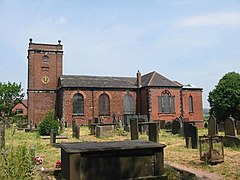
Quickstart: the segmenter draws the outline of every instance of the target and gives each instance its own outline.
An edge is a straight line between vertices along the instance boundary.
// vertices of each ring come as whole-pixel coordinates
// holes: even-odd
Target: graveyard
[[[37,131],[27,132],[15,129],[13,134],[13,127],[7,128],[6,131],[6,147],[11,145],[14,147],[24,144],[29,148],[34,148],[35,152],[35,156],[42,158],[42,163],[34,167],[34,179],[56,179],[56,172],[61,172],[61,168],[56,167],[56,163],[61,159],[61,149],[58,144],[85,142],[89,143],[94,142],[125,142],[135,138],[131,132],[124,131],[124,128],[114,129],[107,129],[105,133],[101,129],[101,134],[93,134],[88,126],[79,126],[79,137],[73,134],[73,129],[70,127],[65,128],[61,135],[57,137],[53,145],[50,138],[44,138],[40,136]],[[164,168],[163,173],[167,175],[169,179],[179,179],[182,173],[189,170],[190,173],[194,173],[199,171],[204,175],[210,173],[213,177],[227,179],[239,179],[240,173],[240,169],[239,165],[240,159],[240,148],[236,146],[230,147],[224,147],[224,162],[213,164],[200,160],[200,152],[199,147],[195,148],[190,148],[195,146],[192,140],[190,147],[187,147],[186,139],[181,136],[177,133],[172,133],[173,129],[171,131],[168,129],[159,129],[158,136],[159,143],[166,145],[164,149]],[[137,139],[141,141],[149,141],[149,132],[138,132]],[[198,137],[211,134],[209,128],[198,128]],[[224,136],[224,132],[219,130],[218,135],[220,136]]]

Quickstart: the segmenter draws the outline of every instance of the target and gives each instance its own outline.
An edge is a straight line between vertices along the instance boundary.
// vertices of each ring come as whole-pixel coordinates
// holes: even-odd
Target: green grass
[[[214,166],[207,164],[200,160],[199,149],[187,149],[185,146],[185,139],[178,135],[174,135],[164,130],[160,130],[159,137],[159,142],[167,145],[164,151],[164,156],[165,160],[166,160],[192,167],[202,170],[219,174],[224,176],[225,179],[235,179],[239,178],[239,172],[240,152],[239,148],[224,148],[225,159],[224,163],[218,164]],[[21,144],[26,143],[27,148],[35,147],[35,152],[36,156],[40,156],[43,158],[43,162],[42,166],[46,169],[50,168],[54,168],[56,161],[61,158],[60,152],[60,148],[55,148],[50,146],[50,139],[41,139],[37,132],[27,133],[23,131],[18,131],[16,130],[12,137],[14,138],[11,141],[11,133],[8,128],[6,131],[6,144],[12,143],[16,147]],[[97,142],[106,141],[114,141],[129,140],[131,139],[130,134],[122,130],[122,129],[111,132],[107,137],[97,138],[93,135],[89,135],[90,131],[87,126],[81,126],[80,131],[80,140],[72,138],[71,128],[66,128],[62,135],[68,136],[68,139],[57,139],[57,143],[66,142],[80,142],[99,141]],[[148,135],[144,133],[139,135],[139,140],[148,140]],[[208,133],[207,129],[199,129],[198,134],[203,135]]]

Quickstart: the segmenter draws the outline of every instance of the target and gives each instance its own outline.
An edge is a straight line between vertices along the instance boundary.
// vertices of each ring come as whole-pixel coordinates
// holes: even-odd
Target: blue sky
[[[232,71],[240,73],[240,0],[133,0],[70,0],[66,1],[62,0],[0,0],[0,53],[1,57],[0,64],[0,82],[21,82],[25,93],[27,89],[27,53],[29,38],[33,38],[33,42],[57,44],[60,38],[64,47],[64,63],[63,74],[99,75],[120,76],[135,76],[138,69],[143,74],[156,71],[168,78],[184,84],[190,83],[203,88],[203,107],[209,107],[207,100],[208,94],[225,74]]]

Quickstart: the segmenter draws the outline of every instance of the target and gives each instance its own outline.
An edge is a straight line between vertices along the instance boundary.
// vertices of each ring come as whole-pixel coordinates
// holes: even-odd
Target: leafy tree
[[[24,95],[22,92],[21,84],[13,83],[7,82],[9,83],[1,83],[0,81],[0,109],[1,117],[8,116],[12,115],[11,114],[11,111],[14,106],[19,102],[21,101],[24,96]]]
[[[210,104],[211,109],[210,110],[210,114],[215,116],[218,122],[224,121],[227,117],[231,116],[239,121],[240,117],[240,74],[235,72],[230,72],[226,74],[225,74],[219,82],[215,87],[209,94],[208,100]]]
[[[58,121],[56,117],[55,112],[52,110],[50,111],[45,115],[43,119],[39,125],[39,134],[42,135],[50,135],[51,130],[54,129],[57,131],[58,134]]]

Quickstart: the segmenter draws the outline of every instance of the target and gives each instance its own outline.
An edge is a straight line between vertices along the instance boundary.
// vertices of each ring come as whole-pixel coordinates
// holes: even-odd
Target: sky
[[[213,90],[220,80],[226,73],[234,71],[240,74],[240,0],[122,0],[33,0],[0,0],[0,82],[16,82],[22,84],[23,92],[27,92],[27,54],[29,38],[33,38],[33,43],[44,43],[57,44],[60,39],[64,49],[63,68],[63,74],[111,76],[135,77],[138,70],[143,74],[155,71],[172,80],[185,84],[192,84],[203,89],[203,107],[208,109],[209,105],[207,100],[209,92]]]

